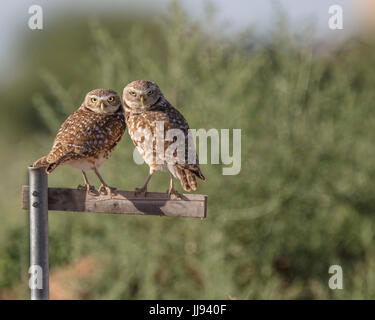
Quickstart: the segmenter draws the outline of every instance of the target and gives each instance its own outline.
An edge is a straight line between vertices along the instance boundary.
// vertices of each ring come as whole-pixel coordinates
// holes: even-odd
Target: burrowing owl
[[[58,132],[51,150],[49,154],[36,161],[33,166],[35,167],[46,166],[46,173],[51,173],[57,166],[66,164],[72,167],[77,168],[82,170],[85,186],[80,186],[77,188],[88,191],[86,193],[96,193],[94,187],[89,184],[85,171],[93,170],[101,181],[99,192],[103,192],[111,195],[115,188],[111,188],[105,183],[98,170],[105,160],[109,158],[112,152],[122,137],[126,127],[124,115],[120,97],[115,91],[108,89],[96,89],[88,92],[81,106],[72,114],[67,119],[63,124]]]
[[[189,130],[188,123],[179,111],[177,110],[167,101],[156,83],[149,81],[140,80],[131,82],[124,88],[123,95],[123,102],[128,130],[133,142],[141,155],[150,168],[149,174],[144,185],[140,188],[136,188],[136,193],[147,193],[147,186],[154,172],[158,170],[168,170],[170,173],[170,183],[168,194],[181,198],[181,196],[174,188],[173,177],[177,177],[180,181],[184,191],[197,190],[196,176],[205,181],[205,178],[202,173],[199,166],[198,158],[195,153],[195,146],[188,142]],[[168,134],[168,130],[179,129],[182,134],[183,153],[174,152],[172,157],[165,152],[171,144],[176,142],[176,136],[173,140]],[[161,138],[163,146],[158,148],[157,131],[164,132]],[[193,152],[194,161],[189,161],[189,155]],[[156,130],[157,126],[161,130]]]

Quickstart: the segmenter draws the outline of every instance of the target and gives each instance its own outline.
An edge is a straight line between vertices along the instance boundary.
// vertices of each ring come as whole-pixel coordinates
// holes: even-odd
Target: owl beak
[[[104,108],[105,108],[103,103],[101,103],[100,107],[103,112],[104,112]]]
[[[140,99],[142,106],[144,106],[144,98],[141,94]]]

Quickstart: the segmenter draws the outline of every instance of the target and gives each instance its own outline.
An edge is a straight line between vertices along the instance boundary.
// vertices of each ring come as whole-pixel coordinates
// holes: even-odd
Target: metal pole
[[[48,246],[48,181],[46,172],[44,167],[37,168],[29,167],[29,197],[30,201],[29,205],[30,211],[29,217],[30,231],[30,270],[29,268],[30,277],[29,284],[31,292],[31,300],[49,300],[49,269]]]

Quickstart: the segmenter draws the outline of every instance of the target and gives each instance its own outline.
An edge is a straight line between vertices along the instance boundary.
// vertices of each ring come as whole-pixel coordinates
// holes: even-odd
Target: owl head
[[[121,100],[118,94],[114,90],[101,88],[97,89],[91,91],[87,93],[82,106],[87,109],[96,113],[104,113],[112,114],[117,112],[121,112],[122,108],[121,107]]]
[[[128,84],[124,89],[123,93],[123,97],[124,107],[130,111],[135,112],[142,112],[148,109],[154,105],[162,96],[160,89],[156,83],[150,81],[142,80],[137,80]]]

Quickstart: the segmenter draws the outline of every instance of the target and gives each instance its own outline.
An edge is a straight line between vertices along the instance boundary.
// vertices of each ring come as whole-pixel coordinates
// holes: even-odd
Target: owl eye
[[[153,94],[153,91],[151,89],[147,94],[148,96],[149,94],[149,96]]]
[[[132,91],[128,92],[131,94],[129,95],[136,96],[136,92]]]
[[[113,96],[108,98],[108,102],[113,102],[114,101],[114,97]]]
[[[91,100],[94,104],[95,103],[98,101],[96,98],[91,98]]]

